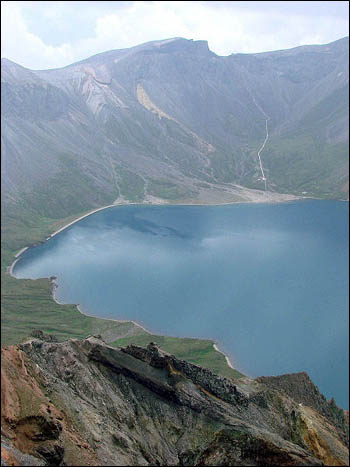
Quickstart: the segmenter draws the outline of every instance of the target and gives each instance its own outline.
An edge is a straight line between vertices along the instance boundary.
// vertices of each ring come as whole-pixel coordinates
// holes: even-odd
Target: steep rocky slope
[[[348,38],[320,46],[306,46],[288,50],[257,54],[235,54],[222,58],[210,51],[206,42],[175,39],[152,42],[128,49],[105,52],[61,69],[36,71],[26,69],[6,59],[2,59],[2,144],[4,201],[18,203],[43,215],[65,216],[98,206],[127,200],[131,201],[184,200],[214,202],[249,200],[263,195],[245,190],[239,186],[265,190],[257,154],[265,138],[267,123],[269,138],[262,153],[268,191],[342,198],[347,198],[348,136]]]
[[[178,359],[150,344],[147,349],[140,347],[112,348],[95,336],[82,341],[74,340],[58,343],[44,336],[2,350],[2,458],[6,465],[348,465],[347,430],[343,412],[321,397],[312,382],[308,380],[306,391],[299,381],[308,379],[303,374],[280,376],[276,385],[275,380],[241,378],[233,380],[217,376],[207,370]],[[299,389],[294,399],[294,387]]]

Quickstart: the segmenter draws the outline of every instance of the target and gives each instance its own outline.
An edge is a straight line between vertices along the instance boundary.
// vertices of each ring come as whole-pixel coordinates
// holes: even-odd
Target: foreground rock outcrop
[[[233,380],[215,375],[208,370],[178,359],[150,343],[147,349],[136,346],[121,348],[110,347],[97,337],[91,337],[82,341],[74,340],[59,343],[40,334],[25,343],[2,349],[2,465],[237,465],[348,465],[348,433],[344,412],[325,399],[305,374],[285,375],[278,380],[241,378]],[[306,390],[293,393],[293,383],[300,389],[300,380],[304,381]]]

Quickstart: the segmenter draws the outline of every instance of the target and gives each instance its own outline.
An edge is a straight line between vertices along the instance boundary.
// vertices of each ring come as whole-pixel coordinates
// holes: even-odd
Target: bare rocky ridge
[[[151,344],[146,349],[136,346],[121,348],[109,347],[98,337],[91,337],[81,341],[73,340],[58,343],[41,335],[22,344],[2,349],[2,458],[6,465],[348,465],[347,433],[345,419],[334,424],[332,417],[322,415],[329,403],[319,395],[311,381],[307,381],[308,405],[299,403],[300,393],[293,397],[293,381],[299,387],[300,379],[308,378],[303,374],[281,376],[281,381],[287,380],[292,391],[281,390],[266,380],[243,378],[232,380],[215,375],[208,370],[178,359]]]
[[[343,431],[345,423],[345,415],[344,410],[338,408],[335,403],[334,399],[332,399],[328,402],[323,394],[321,394],[310,378],[305,372],[294,374],[288,374],[280,376],[261,377],[257,378],[257,381],[275,389],[283,391],[299,403],[312,408],[323,415],[326,418],[337,428],[340,436],[344,435]],[[345,436],[344,441],[348,441]]]

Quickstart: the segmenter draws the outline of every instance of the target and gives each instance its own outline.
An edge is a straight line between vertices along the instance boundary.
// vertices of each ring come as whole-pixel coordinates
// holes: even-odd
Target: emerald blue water
[[[66,303],[79,303],[85,312],[95,316],[135,320],[154,333],[178,336],[213,338],[229,356],[234,366],[249,376],[270,375],[306,371],[327,398],[334,397],[339,405],[346,408],[348,404],[348,203],[333,201],[303,201],[283,204],[247,204],[219,206],[132,206],[115,207],[98,212],[73,225],[41,246],[27,250],[15,266],[14,273],[19,278],[58,277],[57,300]]]

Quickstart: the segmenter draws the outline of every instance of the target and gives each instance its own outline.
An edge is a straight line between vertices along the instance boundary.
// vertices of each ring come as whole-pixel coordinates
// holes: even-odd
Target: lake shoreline
[[[148,334],[152,334],[152,333],[140,324],[132,320],[120,320],[116,319],[99,317],[99,316],[90,315],[82,310],[82,306],[79,304],[69,304],[75,306],[79,312],[80,313],[85,316],[93,318],[99,319],[116,322],[119,323],[132,323],[136,326],[140,328],[145,332]],[[59,305],[66,305],[66,304],[59,301],[56,296],[56,289],[58,288],[57,281],[56,283],[57,277],[53,276],[48,279],[49,280],[52,286],[52,297],[55,302]]]
[[[311,199],[307,197],[297,197],[290,199],[281,199],[280,201],[270,200],[245,201],[218,203],[168,203],[164,202],[154,203],[128,203],[123,202],[105,206],[90,211],[84,215],[79,217],[65,225],[48,236],[42,243],[46,242],[69,227],[83,219],[97,212],[115,207],[130,206],[148,206],[152,207],[161,206],[167,207],[174,206],[221,206],[241,204],[276,204],[287,203],[304,200]],[[107,318],[103,318],[85,313],[82,309],[80,304],[73,304],[81,314],[89,317],[121,323],[129,322],[141,329],[148,334],[152,334],[152,332],[133,320],[122,320]],[[8,273],[14,278],[17,278],[13,273],[14,268],[23,253],[28,249],[37,245],[37,243],[23,248],[18,252],[16,253],[14,261],[8,269]],[[52,297],[55,302],[60,305],[65,304],[58,301],[56,297],[56,288],[58,287],[56,283],[56,277],[47,278],[52,284]],[[216,352],[223,354],[227,364],[231,369],[235,369],[232,364],[228,356],[218,348],[213,340],[213,346]]]
[[[91,315],[83,311],[81,304],[69,304],[75,306],[78,312],[83,315],[91,318],[95,318],[100,320],[104,320],[119,323],[132,323],[136,327],[141,329],[147,334],[152,335],[153,333],[146,328],[140,324],[133,320],[126,320],[107,318]],[[68,304],[59,301],[56,296],[56,291],[58,287],[57,280],[57,276],[52,276],[47,278],[51,285],[51,290],[52,300],[59,305],[66,305]],[[231,369],[239,371],[235,368],[234,368],[228,356],[218,348],[217,344],[213,340],[213,346],[214,350],[224,356],[227,364]],[[25,247],[19,251],[16,255],[16,260],[12,264],[9,271],[10,275],[16,279],[17,279],[13,274],[13,268],[19,259],[19,256],[30,247]],[[87,215],[94,214],[92,212]],[[201,338],[195,338],[199,340]],[[85,215],[81,218],[86,217]]]
[[[133,320],[121,320],[109,318],[98,317],[89,314],[83,311],[81,304],[74,304],[79,312],[80,313],[85,316],[100,319],[114,322],[119,323],[131,323],[135,326],[142,329],[145,332],[150,335],[153,333],[140,324]],[[56,282],[57,277],[51,277],[49,279],[52,285],[52,297],[55,302],[60,305],[65,305],[65,304],[57,300],[55,292],[58,286]],[[232,370],[239,371],[235,368],[234,368],[228,356],[224,352],[220,350],[215,342],[213,342],[213,346],[214,350],[224,356],[227,364]],[[201,338],[194,338],[199,340]]]
[[[214,343],[213,346],[215,350],[223,355],[224,355],[227,364],[231,369],[236,370],[231,363],[231,362],[228,356],[218,348],[217,344]]]

